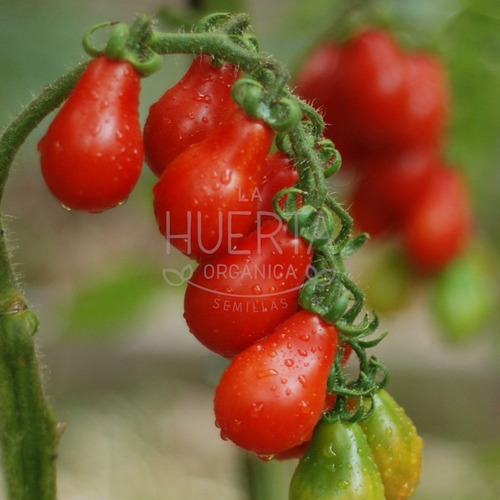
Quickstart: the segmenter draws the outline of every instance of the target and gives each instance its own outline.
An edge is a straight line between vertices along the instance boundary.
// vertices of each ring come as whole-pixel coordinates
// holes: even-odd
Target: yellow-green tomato
[[[403,500],[412,496],[416,492],[422,469],[422,452],[423,442],[411,420],[405,412],[385,390],[380,390],[373,397],[374,411],[368,419],[360,424],[365,433],[383,481],[387,500]]]
[[[365,435],[359,424],[337,421],[332,423],[322,421],[316,427],[311,441],[304,455],[301,459],[292,477],[290,488],[289,500],[385,500],[383,484]]]

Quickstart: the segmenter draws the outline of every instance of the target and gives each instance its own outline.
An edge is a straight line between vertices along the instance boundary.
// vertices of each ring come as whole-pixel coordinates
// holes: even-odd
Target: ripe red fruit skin
[[[427,147],[439,148],[444,138],[448,121],[450,104],[449,87],[447,76],[443,64],[438,58],[426,53],[408,54],[405,61],[406,69],[406,100],[401,109],[400,127],[395,139],[400,146],[412,147],[416,144]]]
[[[186,291],[184,305],[184,316],[191,332],[205,347],[225,357],[232,357],[266,335],[297,310],[300,288],[306,278],[313,254],[312,250],[305,241],[291,233],[284,222],[275,218],[271,218],[264,220],[255,230],[240,241],[232,252],[215,257],[201,264],[190,279]]]
[[[171,161],[189,146],[201,141],[216,127],[236,110],[237,106],[231,95],[231,88],[240,75],[239,69],[233,65],[227,64],[220,66],[211,65],[211,56],[197,56],[186,73],[180,81],[164,93],[157,102],[151,105],[144,127],[144,140],[146,161],[151,170],[159,177]]]
[[[264,122],[250,118],[239,108],[229,118],[216,128],[203,140],[188,148],[171,162],[154,188],[154,211],[160,231],[171,244],[186,255],[200,259],[227,252],[239,238],[250,232],[255,221],[258,203],[258,186],[261,180],[261,169],[273,141],[274,133]]]
[[[347,128],[351,136],[355,138],[357,143],[368,149],[378,148],[393,145],[401,127],[401,109],[406,99],[404,54],[389,33],[379,30],[367,30],[347,42],[342,47],[339,63],[339,76],[345,116],[342,120],[342,126]]]
[[[418,268],[427,272],[436,272],[444,267],[465,248],[470,239],[472,232],[472,211],[469,200],[466,184],[459,171],[446,166],[434,170],[432,177],[404,221],[402,232],[403,244],[410,261]]]
[[[284,189],[293,187],[297,182],[299,178],[298,172],[289,156],[279,151],[267,156],[262,168],[262,178],[259,189],[259,196],[258,213],[262,215],[266,213],[274,213],[273,200],[275,195],[280,191]],[[284,203],[281,199],[279,205],[284,209]]]
[[[102,56],[92,61],[59,111],[38,146],[40,152],[42,173],[46,183],[53,195],[67,208],[91,212],[99,212],[113,207],[125,201],[138,181],[143,166],[143,152],[142,133],[139,121],[140,74],[130,63],[122,61],[115,61]]]
[[[306,60],[297,77],[295,92],[302,98],[308,101],[322,113],[326,126],[324,135],[335,143],[342,155],[344,162],[349,162],[356,154],[357,141],[353,141],[346,111],[344,99],[344,94],[340,77],[340,61],[342,46],[335,43],[325,43],[316,48]]]
[[[399,231],[407,213],[411,210],[433,175],[434,169],[440,166],[439,153],[431,148],[392,150],[370,155],[360,163],[359,179],[351,195],[351,211],[356,225],[359,230],[367,232],[373,237]]]
[[[297,78],[297,93],[318,107],[323,112],[326,124],[325,135],[334,142],[342,155],[345,167],[359,167],[358,163],[363,156],[372,155],[391,149],[438,147],[444,136],[449,114],[449,93],[447,77],[443,64],[437,57],[423,52],[413,53],[403,50],[389,32],[378,29],[368,29],[358,34],[343,44],[326,43],[315,49],[301,69]]]
[[[217,424],[221,430],[221,435],[247,450],[262,455],[273,455],[295,447],[309,440],[316,425],[325,407],[327,380],[334,357],[338,338],[335,326],[324,322],[321,318],[302,309],[286,320],[267,337],[237,355],[223,374],[215,393],[214,406]]]

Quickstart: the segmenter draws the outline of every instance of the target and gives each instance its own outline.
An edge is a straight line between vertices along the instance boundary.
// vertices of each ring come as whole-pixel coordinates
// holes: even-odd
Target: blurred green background
[[[42,322],[38,342],[47,390],[59,419],[68,425],[60,444],[60,500],[192,500],[203,497],[207,500],[283,500],[294,463],[258,464],[218,437],[212,410],[213,386],[223,365],[207,352],[189,334],[182,318],[183,289],[167,286],[161,269],[186,264],[184,257],[168,252],[157,230],[151,207],[151,188],[156,180],[146,168],[137,190],[123,207],[96,216],[65,212],[47,192],[38,167],[36,144],[47,125],[47,119],[20,151],[7,187],[3,207],[18,270],[24,278],[26,293]],[[453,98],[453,110],[446,150],[448,159],[467,174],[471,186],[479,236],[494,257],[500,249],[500,167],[500,2],[496,0],[307,0],[207,0],[208,8],[249,11],[263,50],[288,64],[293,72],[319,39],[342,30],[346,22],[365,22],[365,9],[357,6],[370,4],[369,14],[389,27],[405,45],[436,51],[448,67]],[[493,500],[500,497],[500,389],[498,312],[475,338],[459,344],[449,342],[440,332],[428,311],[425,286],[413,289],[411,301],[404,309],[381,318],[383,328],[391,333],[375,352],[391,370],[389,390],[411,416],[425,439],[424,472],[416,500]],[[188,2],[151,0],[0,0],[0,129],[7,125],[33,95],[84,57],[79,40],[91,25],[106,20],[132,21],[138,12],[153,14],[164,7],[189,16]],[[148,106],[183,74],[188,64],[186,57],[170,56],[159,73],[143,81],[142,118],[146,117]],[[271,490],[250,494],[249,479],[256,473]],[[353,262],[353,275],[358,279],[370,249],[365,247]]]

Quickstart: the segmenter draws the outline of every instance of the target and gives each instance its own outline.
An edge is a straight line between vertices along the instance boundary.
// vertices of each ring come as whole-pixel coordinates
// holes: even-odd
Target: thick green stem
[[[20,292],[5,237],[0,213],[0,439],[7,492],[9,500],[56,500],[56,463],[58,437],[57,422],[52,409],[45,399],[40,376],[33,338],[38,328],[38,317],[28,307],[26,301]],[[46,116],[64,101],[87,65],[81,64],[49,86],[22,111],[0,137],[0,201],[3,194],[8,175],[16,153],[29,135]]]
[[[170,33],[166,34],[155,32],[149,41],[149,45],[151,49],[160,54],[182,53],[187,54],[197,54],[204,53],[212,55],[239,66],[245,71],[250,73],[259,68],[267,66],[271,67],[280,65],[273,59],[265,56],[261,53],[250,51],[234,42],[228,35],[220,32],[198,33]]]
[[[1,438],[3,462],[8,495],[11,500],[54,500],[56,496],[56,463],[58,434],[57,421],[52,409],[45,400],[38,370],[38,365],[34,348],[33,337],[38,327],[38,319],[32,311],[27,309],[22,297],[11,296],[9,300],[4,300],[4,306],[0,312],[0,398]]]

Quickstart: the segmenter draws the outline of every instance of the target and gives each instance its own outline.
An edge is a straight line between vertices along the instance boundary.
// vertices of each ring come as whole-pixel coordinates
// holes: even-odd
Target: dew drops
[[[257,403],[253,403],[251,408],[250,411],[250,417],[253,418],[257,418],[260,414],[264,406],[265,405],[261,402],[255,402]]]
[[[306,387],[307,381],[306,377],[304,375],[300,375],[298,378],[299,383],[304,387]]]
[[[327,446],[323,447],[322,452],[325,457],[329,458],[337,456],[332,443],[329,443]],[[333,470],[335,470],[335,468],[333,465]]]
[[[205,94],[197,93],[197,95],[195,97],[195,101],[199,102],[203,102],[207,104],[211,104],[212,100],[210,96]]]
[[[274,455],[257,455],[257,456],[261,461],[268,462],[272,461],[274,459]]]
[[[310,406],[309,402],[303,400],[299,403],[299,407],[300,411],[304,414],[308,414],[310,411]]]
[[[386,427],[385,429],[385,433],[386,437],[391,438],[393,434],[393,430],[392,427]]]
[[[257,373],[257,378],[261,379],[277,375],[279,373],[274,369],[266,369],[268,370],[263,370]]]
[[[350,486],[350,482],[346,480],[339,480],[337,483],[338,488],[341,489],[345,489],[349,487]]]
[[[231,181],[232,176],[232,172],[230,169],[226,169],[221,175],[220,178],[220,182],[225,185],[229,184]]]
[[[65,204],[61,204],[61,206],[64,210],[69,212],[73,210],[72,209],[66,205]]]
[[[288,367],[292,367],[294,364],[294,360],[289,358],[287,359],[285,359],[284,364]]]
[[[306,350],[302,349],[298,349],[298,351],[297,351],[300,356],[307,357],[308,353]]]
[[[126,198],[124,199],[117,204],[117,206],[122,206],[126,204],[128,200],[128,198]]]
[[[267,355],[272,358],[277,356],[277,352],[275,350],[271,350],[267,352]]]
[[[262,289],[259,285],[255,285],[252,289],[253,294],[256,295],[261,295],[262,293]]]
[[[311,338],[311,336],[307,334],[304,334],[299,336],[300,340],[305,341],[303,342],[308,342]]]

